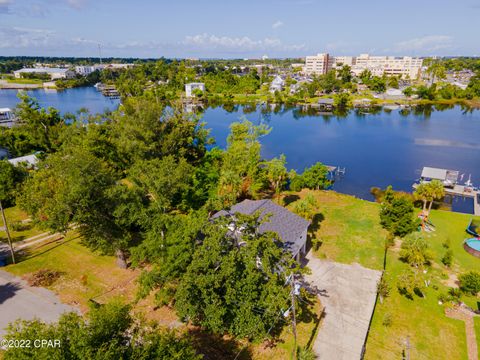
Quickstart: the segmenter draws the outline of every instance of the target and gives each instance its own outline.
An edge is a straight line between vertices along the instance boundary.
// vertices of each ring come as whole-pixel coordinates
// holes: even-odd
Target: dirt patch
[[[24,276],[24,280],[26,280],[29,286],[40,287],[46,287],[50,286],[60,278],[64,274],[58,271],[47,269],[41,269],[33,273]]]

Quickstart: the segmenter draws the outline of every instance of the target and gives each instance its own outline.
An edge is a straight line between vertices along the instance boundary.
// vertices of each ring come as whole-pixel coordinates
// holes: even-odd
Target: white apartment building
[[[406,57],[380,56],[371,56],[368,54],[362,54],[355,58],[355,62],[352,66],[352,71],[357,77],[363,70],[371,70],[372,75],[379,76],[385,75],[392,76],[399,76],[405,78],[415,79],[419,77],[423,62],[423,60],[419,58]]]
[[[350,66],[353,74],[357,76],[364,70],[369,70],[374,76],[393,75],[405,78],[415,79],[419,77],[422,68],[423,60],[419,58],[406,57],[380,56],[372,56],[368,54],[361,54],[357,57],[349,56],[338,56],[334,57],[327,54],[319,54],[316,56],[307,56],[305,64],[305,73],[309,75],[316,74],[318,75],[327,73],[330,69],[337,69],[344,65]]]
[[[75,72],[80,75],[82,76],[86,76],[98,70],[102,70],[106,67],[103,65],[89,65],[85,66],[75,66]]]
[[[319,75],[327,73],[329,66],[329,54],[325,53],[322,53],[315,56],[306,56],[305,62],[305,66],[304,70],[307,75],[312,75],[314,74]]]

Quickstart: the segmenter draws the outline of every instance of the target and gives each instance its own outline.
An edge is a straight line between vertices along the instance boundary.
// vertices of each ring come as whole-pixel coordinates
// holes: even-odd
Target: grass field
[[[47,269],[59,271],[62,275],[50,288],[58,294],[62,302],[78,306],[84,311],[88,309],[88,302],[91,297],[101,302],[105,302],[109,298],[116,296],[123,297],[128,301],[133,298],[135,291],[135,280],[138,275],[136,271],[120,269],[116,266],[114,257],[101,255],[93,253],[81,244],[78,235],[74,232],[70,232],[64,240],[55,241],[33,248],[29,248],[29,253],[25,254],[16,265],[9,265],[5,269],[15,275],[22,276],[29,274],[41,269]]]
[[[39,85],[43,84],[44,80],[36,79],[29,79],[17,78],[9,79],[9,78],[5,80],[9,83],[18,84],[30,84]]]
[[[446,292],[450,286],[458,286],[455,282],[460,273],[473,269],[480,269],[480,260],[465,252],[461,243],[467,236],[465,229],[472,216],[445,211],[433,210],[430,219],[436,226],[436,232],[426,235],[434,257],[432,266],[428,270],[424,277],[431,282],[426,291],[426,298],[415,297],[412,301],[399,294],[396,286],[399,275],[410,267],[399,259],[399,243],[388,250],[385,275],[390,288],[390,296],[381,303],[377,304],[367,344],[366,359],[401,359],[407,336],[411,339],[411,359],[466,359],[467,354],[465,330],[465,324],[461,321],[448,318],[444,315],[444,307],[438,304],[438,295]],[[329,191],[317,191],[313,192],[305,190],[299,193],[287,193],[283,198],[283,202],[289,203],[288,207],[293,209],[295,201],[311,192],[318,201],[317,212],[312,223],[315,230],[315,236],[321,240],[321,246],[314,253],[319,257],[346,263],[356,262],[366,267],[376,269],[383,269],[384,246],[386,234],[379,224],[379,204],[369,202]],[[447,268],[440,261],[446,250],[443,244],[447,242],[451,245],[454,259],[451,269]],[[461,300],[476,310],[478,298],[463,295]],[[479,320],[477,318],[477,341],[480,341]],[[391,324],[387,326],[383,324],[386,319],[390,319]]]
[[[313,218],[311,228],[315,232],[315,237],[321,241],[321,246],[315,251],[315,255],[320,258],[324,258],[344,263],[358,263],[368,268],[375,269],[382,269],[383,263],[386,233],[379,224],[379,205],[350,196],[330,191],[311,191],[305,190],[299,193],[289,193],[284,196],[283,201],[291,204],[286,207],[293,208],[295,200],[310,193],[316,198],[318,204],[316,213]]]
[[[475,317],[474,320],[474,322],[476,334],[478,353],[478,357],[480,360],[480,317]]]
[[[30,222],[26,221],[28,219],[28,215],[17,207],[6,208],[5,211],[6,216],[13,242],[24,240],[34,236],[46,232],[36,227]],[[7,237],[5,231],[0,231],[0,242],[7,242]],[[21,224],[19,223],[23,222],[20,229],[14,230],[15,226],[13,225],[16,223]],[[0,218],[0,225],[3,226],[3,219]]]

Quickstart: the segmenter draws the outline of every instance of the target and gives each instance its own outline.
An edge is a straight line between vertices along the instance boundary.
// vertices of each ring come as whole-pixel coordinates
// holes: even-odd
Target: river
[[[238,106],[228,111],[222,108],[209,108],[203,113],[203,118],[219,146],[225,147],[230,124],[244,116],[255,124],[266,123],[272,128],[271,133],[261,138],[263,155],[266,159],[283,154],[287,156],[288,167],[300,171],[318,161],[330,165],[344,167],[347,173],[335,182],[334,190],[371,200],[370,187],[385,187],[392,184],[395,190],[411,191],[413,182],[419,178],[422,167],[427,166],[459,170],[465,182],[470,174],[474,185],[480,185],[480,111],[465,112],[459,107],[438,111],[433,108],[428,112],[403,115],[397,110],[366,115],[353,112],[344,117],[309,115],[300,116],[297,110],[291,109],[278,112],[268,112],[258,109],[244,114],[244,107]],[[82,107],[89,108],[91,112],[102,112],[105,108],[115,109],[119,102],[105,98],[93,88],[81,88],[52,93],[41,90],[31,91],[32,96],[37,98],[42,106],[55,106],[62,112],[74,112]],[[0,107],[14,107],[16,99],[15,94],[5,90],[0,90]],[[456,199],[453,208],[458,211],[471,212],[473,201]]]

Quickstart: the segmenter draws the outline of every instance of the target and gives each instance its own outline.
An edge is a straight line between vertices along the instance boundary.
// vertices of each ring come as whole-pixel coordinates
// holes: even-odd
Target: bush
[[[401,274],[398,278],[397,287],[400,294],[406,297],[411,300],[413,300],[415,294],[420,297],[424,297],[423,292],[423,288],[424,284],[418,273],[416,273],[410,269]]]
[[[441,261],[445,266],[449,267],[452,265],[453,259],[453,252],[451,249],[447,249],[444,255],[441,260]]]
[[[432,257],[428,242],[421,235],[417,234],[413,234],[404,240],[401,246],[400,257],[402,260],[415,267],[420,267],[424,265],[429,265],[431,261]]]
[[[480,273],[476,271],[470,271],[468,272],[463,274],[459,276],[460,285],[460,289],[465,293],[473,295],[476,295],[479,291],[480,293]]]
[[[297,359],[300,360],[315,360],[316,358],[316,356],[312,349],[311,349],[307,347],[298,347],[297,352]]]
[[[19,232],[29,230],[31,227],[31,225],[27,223],[20,221],[15,221],[10,224],[11,229],[14,231]]]
[[[418,220],[414,215],[415,211],[413,203],[410,198],[403,194],[397,193],[394,192],[390,185],[385,191],[380,214],[381,225],[393,235],[402,237],[416,230],[418,226]]]
[[[384,316],[382,323],[383,326],[388,327],[392,325],[392,317],[390,313],[386,313]]]

